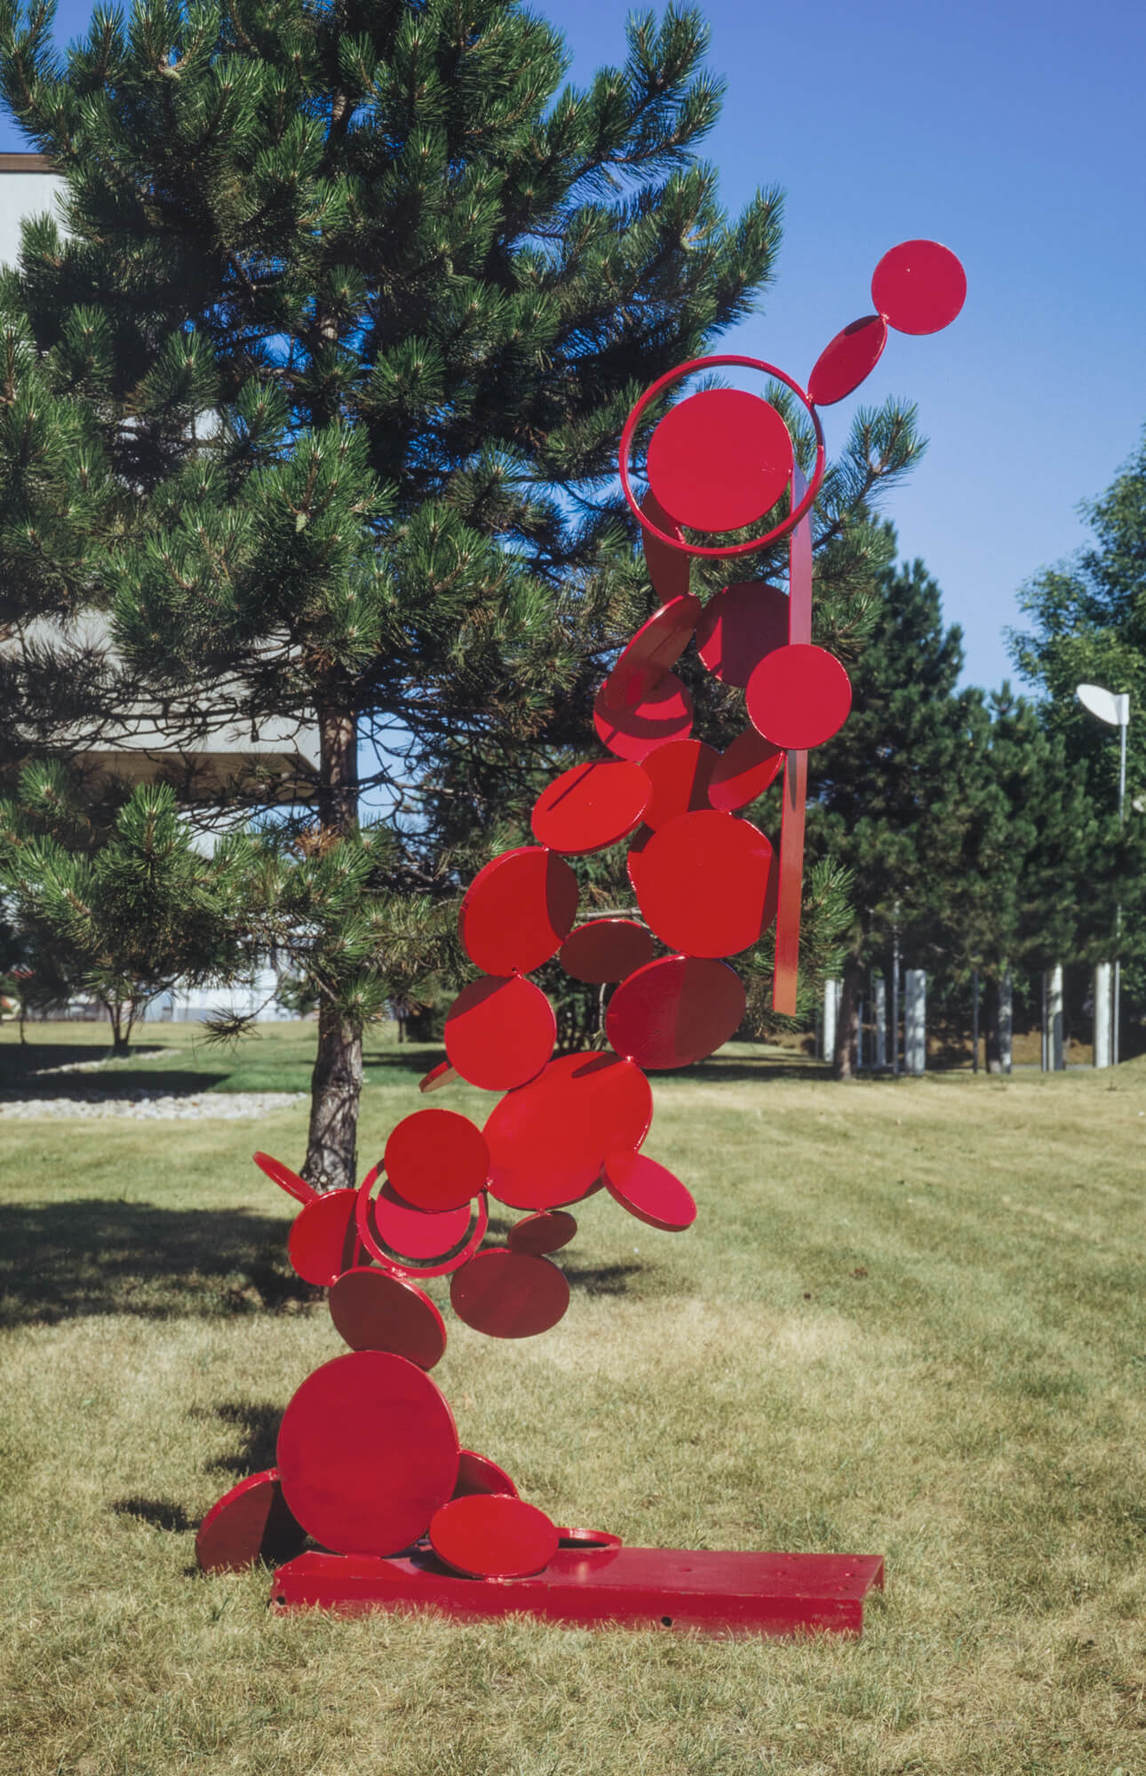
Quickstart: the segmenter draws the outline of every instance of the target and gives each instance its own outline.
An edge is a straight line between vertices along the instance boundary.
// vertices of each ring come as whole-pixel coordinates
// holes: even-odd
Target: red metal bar
[[[807,752],[789,751],[784,768],[773,999],[774,1011],[794,1016],[796,1009],[805,827]],[[791,533],[789,545],[789,644],[808,644],[811,640],[812,592],[812,545],[810,510]],[[792,502],[798,505],[804,498],[805,482],[798,464],[793,473]]]

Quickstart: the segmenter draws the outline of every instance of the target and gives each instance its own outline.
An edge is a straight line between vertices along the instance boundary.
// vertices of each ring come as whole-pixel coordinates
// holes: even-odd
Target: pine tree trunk
[[[301,1176],[320,1190],[350,1187],[356,1183],[357,1125],[363,1075],[362,1030],[323,995],[319,1007],[317,1056],[312,1076],[307,1152]],[[352,833],[358,825],[357,724],[345,700],[333,694],[317,707],[321,749],[318,803],[321,842],[326,845]]]
[[[858,959],[848,956],[843,968],[841,991],[837,1020],[835,1049],[833,1057],[833,1073],[836,1080],[846,1080],[855,1076],[858,1065],[859,1007],[863,976],[863,969]]]

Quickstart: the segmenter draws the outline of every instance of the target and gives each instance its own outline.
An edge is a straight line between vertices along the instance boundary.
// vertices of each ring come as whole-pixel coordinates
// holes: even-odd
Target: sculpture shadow
[[[144,1522],[155,1528],[177,1533],[185,1533],[196,1527],[182,1505],[176,1502],[135,1496],[112,1501],[111,1508],[116,1514]]]
[[[275,1464],[277,1439],[284,1409],[283,1403],[228,1401],[209,1408],[192,1408],[191,1417],[201,1420],[219,1420],[239,1431],[239,1442],[233,1453],[215,1458],[207,1464],[206,1471],[231,1475],[237,1479],[267,1469]]]

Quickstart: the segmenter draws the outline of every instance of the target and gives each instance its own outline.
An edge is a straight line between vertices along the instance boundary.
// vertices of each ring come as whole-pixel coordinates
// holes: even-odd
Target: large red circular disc
[[[561,1319],[569,1306],[570,1287],[562,1271],[543,1256],[510,1250],[491,1249],[479,1254],[451,1278],[451,1304],[460,1319],[477,1331],[498,1338],[519,1338],[533,1336],[547,1331]]]
[[[345,1271],[332,1286],[328,1298],[333,1325],[352,1350],[388,1351],[406,1358],[425,1371],[438,1363],[446,1348],[446,1325],[434,1302],[415,1285],[384,1270],[362,1266]]]
[[[358,1350],[336,1358],[308,1376],[288,1404],[278,1435],[277,1462],[286,1502],[302,1526],[318,1543],[334,1552],[391,1555],[413,1544],[425,1531],[435,1512],[452,1497],[459,1464],[459,1446],[452,1411],[434,1382],[414,1363],[391,1353]]]
[[[605,1187],[616,1201],[639,1220],[662,1231],[683,1231],[694,1222],[697,1212],[696,1204],[690,1192],[667,1168],[639,1153],[617,1148],[607,1156],[604,1169]]]
[[[454,1498],[476,1494],[503,1494],[513,1497],[518,1496],[516,1485],[508,1473],[491,1459],[473,1451],[461,1449],[458,1476],[455,1486]]]
[[[666,672],[644,699],[632,706],[611,703],[607,698],[608,680],[599,691],[594,706],[594,726],[599,739],[616,756],[639,763],[651,750],[671,739],[686,737],[692,728],[693,702],[691,695],[675,673]]]
[[[879,261],[872,279],[872,297],[875,307],[893,328],[911,335],[928,334],[942,329],[957,317],[965,301],[967,285],[966,274],[954,252],[931,240],[909,240],[890,249]]]
[[[558,1531],[544,1512],[516,1497],[491,1494],[472,1494],[449,1502],[436,1513],[430,1525],[430,1543],[440,1561],[461,1573],[478,1578],[500,1579],[522,1577],[542,1571],[558,1551]]]
[[[646,756],[643,767],[652,784],[652,794],[644,815],[644,824],[655,831],[682,813],[709,808],[708,786],[719,760],[719,754],[703,742],[691,738],[667,743]]]
[[[681,524],[700,531],[723,532],[748,526],[769,511],[789,486],[793,465],[793,442],[780,412],[759,397],[736,389],[713,389],[693,394],[669,410],[657,425],[650,440],[647,457],[648,481],[662,507]]]
[[[866,378],[881,358],[887,339],[887,325],[882,315],[877,314],[864,317],[850,324],[834,337],[820,355],[812,371],[808,386],[809,399],[820,406],[833,404],[849,396]]]
[[[652,1123],[652,1091],[639,1066],[606,1053],[593,1052],[560,1056],[550,1062],[536,1080],[508,1094],[496,1105],[484,1127],[491,1154],[491,1194],[508,1206],[533,1210],[549,1209],[577,1201],[597,1183],[606,1151],[619,1144],[638,1148]]]
[[[254,1163],[263,1171],[265,1175],[301,1204],[307,1204],[319,1193],[296,1173],[282,1162],[263,1152],[257,1151],[253,1156]]]
[[[292,1225],[288,1239],[288,1256],[295,1271],[303,1280],[317,1286],[326,1286],[344,1269],[353,1264],[356,1242],[354,1213],[357,1191],[347,1188],[318,1194],[300,1210]]]
[[[467,1117],[455,1111],[432,1108],[413,1112],[396,1125],[387,1141],[383,1161],[389,1184],[404,1202],[429,1214],[441,1214],[468,1204],[485,1185],[488,1175],[488,1149],[482,1131]]]
[[[639,825],[651,789],[640,765],[627,759],[581,763],[562,774],[542,792],[533,808],[531,822],[533,833],[540,843],[567,855],[586,855],[615,843]]]
[[[746,693],[746,710],[754,727],[767,741],[786,750],[806,750],[824,743],[842,727],[851,709],[851,684],[844,666],[831,653],[810,644],[791,644],[766,656],[752,674]]]
[[[747,821],[712,809],[678,815],[656,833],[642,854],[638,890],[642,913],[654,933],[670,948],[696,957],[716,957],[739,953],[759,941],[774,895],[775,859],[770,841]]]
[[[649,579],[654,591],[666,603],[689,592],[692,559],[687,553],[641,528],[641,537]],[[659,530],[678,541],[683,540],[683,532],[660,506],[650,489],[641,501],[641,509]]]
[[[577,1230],[577,1220],[570,1214],[560,1209],[534,1214],[519,1222],[509,1231],[507,1244],[511,1250],[541,1255],[560,1249],[572,1240]]]
[[[617,1053],[650,1070],[682,1068],[705,1058],[733,1036],[744,1016],[747,1001],[743,984],[733,970],[721,961],[679,956],[655,960],[622,983],[613,994],[606,1017],[607,1036]],[[612,1145],[636,1147],[637,1143],[618,1141]]]
[[[556,1018],[550,1001],[537,985],[519,976],[485,977],[466,986],[454,1001],[445,1020],[445,1045],[453,1069],[470,1083],[488,1090],[506,1090],[525,1083],[539,1072],[551,1056],[556,1038]]]
[[[620,918],[605,918],[577,927],[566,940],[559,954],[560,965],[573,978],[589,984],[602,984],[618,981],[653,957],[654,941],[647,929],[634,921]]]
[[[709,799],[712,807],[730,813],[747,805],[765,792],[782,769],[785,757],[784,751],[763,738],[754,728],[749,727],[734,740],[720,757],[709,786]]]
[[[428,1213],[406,1204],[387,1184],[379,1193],[372,1206],[373,1228],[379,1239],[402,1259],[429,1263],[444,1260],[451,1251],[465,1240],[471,1224],[470,1203],[443,1213]]]
[[[301,1552],[307,1536],[285,1503],[277,1470],[272,1468],[244,1478],[213,1505],[204,1518],[196,1536],[196,1559],[204,1572],[239,1571],[260,1560],[275,1566]]]
[[[762,581],[733,583],[722,588],[707,604],[697,629],[698,652],[705,666],[723,682],[743,688],[759,660],[774,649],[787,644],[789,629],[789,600],[787,594]]]
[[[602,693],[604,702],[619,708],[633,707],[646,699],[677,661],[691,638],[701,614],[701,604],[695,596],[686,593],[663,605],[637,631],[626,645],[605,682]]]
[[[501,854],[479,872],[466,892],[459,915],[459,936],[469,958],[485,973],[497,976],[530,972],[553,956],[575,921],[578,896],[577,878],[563,858],[546,848],[522,847]]]

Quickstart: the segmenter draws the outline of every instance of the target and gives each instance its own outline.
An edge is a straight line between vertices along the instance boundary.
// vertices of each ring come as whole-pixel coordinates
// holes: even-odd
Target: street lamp
[[[1114,693],[1102,687],[1084,683],[1077,686],[1076,694],[1083,707],[1103,723],[1119,728],[1120,754],[1118,814],[1120,827],[1123,823],[1126,780],[1127,734],[1130,711],[1130,693]],[[1117,1066],[1120,1055],[1120,961],[1116,959],[1114,965],[1113,1008],[1113,1062]],[[1116,937],[1120,936],[1121,920],[1120,900],[1116,908]]]

